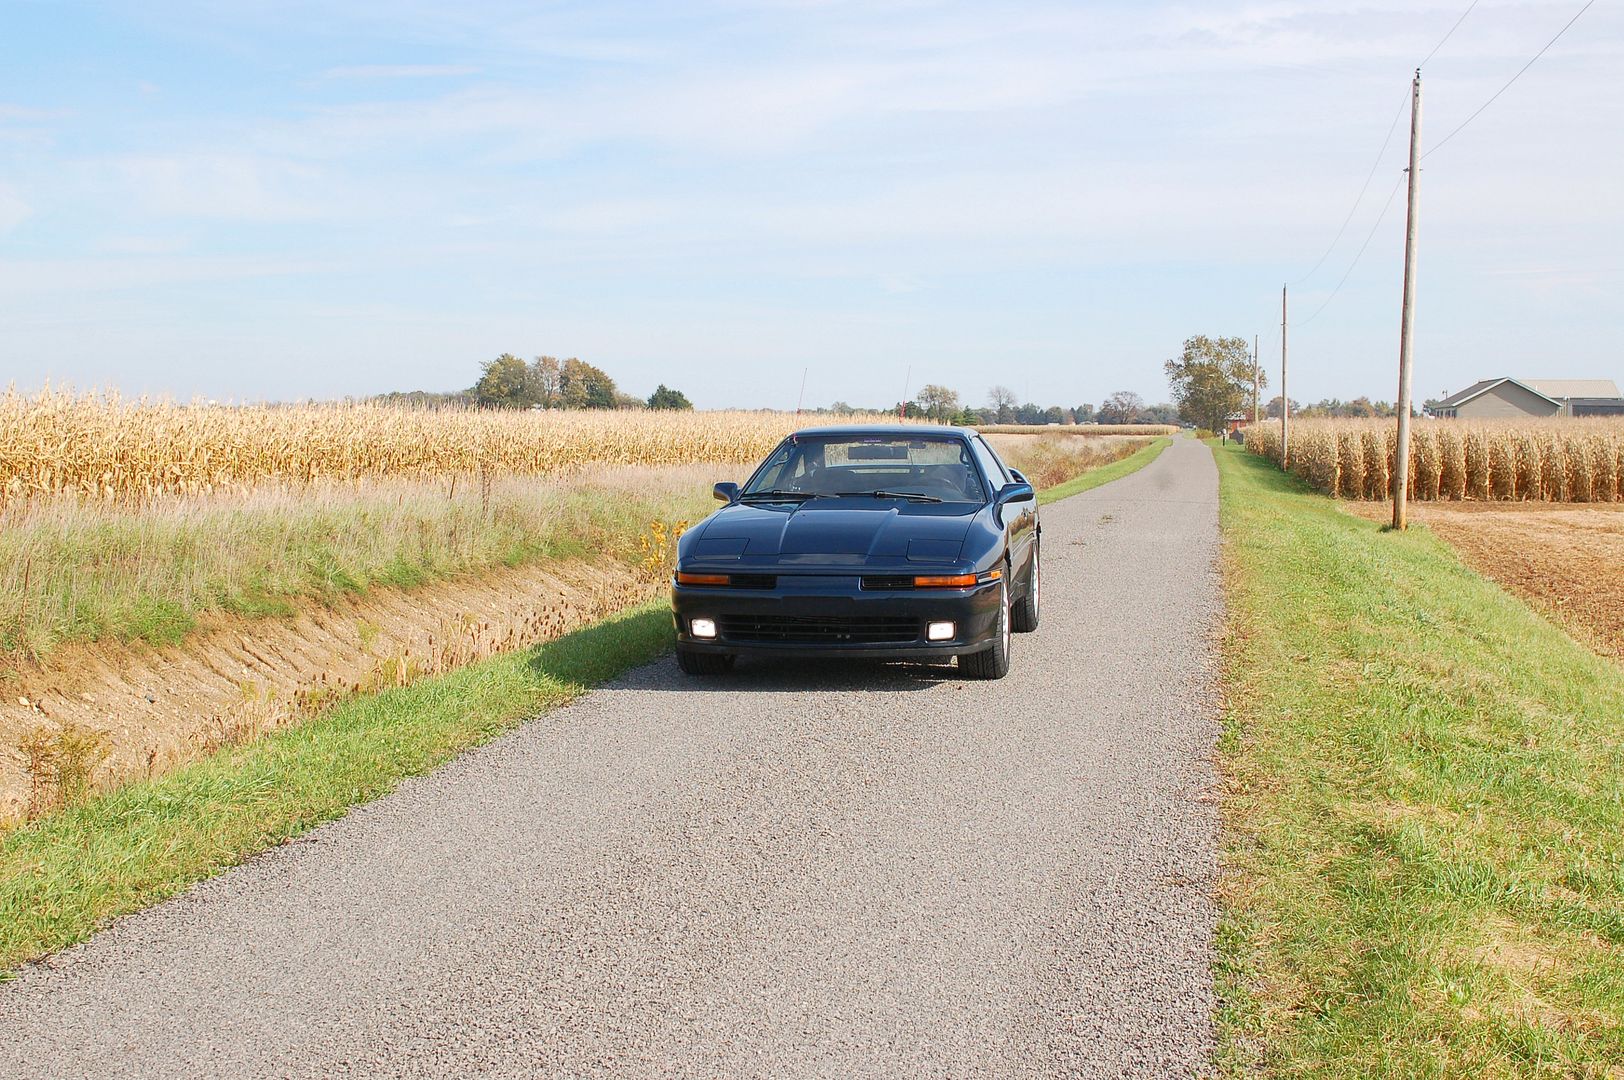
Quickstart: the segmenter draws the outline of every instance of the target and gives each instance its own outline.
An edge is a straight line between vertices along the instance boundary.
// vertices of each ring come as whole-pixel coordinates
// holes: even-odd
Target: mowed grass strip
[[[1215,448],[1222,476],[1221,507],[1230,588],[1225,677],[1228,715],[1221,747],[1226,822],[1218,971],[1222,1065],[1233,1075],[1369,1077],[1541,1076],[1618,1077],[1624,1058],[1624,669],[1586,649],[1466,566],[1424,528],[1397,535],[1347,513],[1241,448]]]
[[[392,790],[402,778],[417,775],[667,650],[671,641],[670,610],[660,604],[644,606],[536,648],[481,662],[446,676],[346,702],[299,726],[286,728],[147,782],[133,783],[0,837],[0,980],[19,964],[83,940],[111,918],[145,908],[256,852],[285,841]]]
[[[1162,437],[1121,460],[1088,470],[1069,480],[1038,492],[1039,505],[1047,505],[1058,500],[1093,489],[1142,469],[1156,459],[1171,443],[1171,437]],[[1010,462],[1015,468],[1020,468],[1019,462]]]

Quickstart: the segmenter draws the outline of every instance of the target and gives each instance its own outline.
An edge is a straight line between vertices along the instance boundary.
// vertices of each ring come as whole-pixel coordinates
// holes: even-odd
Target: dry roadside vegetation
[[[710,511],[712,481],[741,478],[797,421],[774,413],[433,411],[381,406],[212,408],[48,394],[26,400],[12,393],[0,403],[0,565],[0,746],[0,820],[38,816],[97,789],[144,777],[309,718],[345,698],[449,672],[481,658],[535,645],[652,597],[663,587],[680,530]],[[998,436],[1000,452],[1044,488],[1121,459],[1151,440],[1143,437],[1079,437],[1045,428],[1041,435]]]

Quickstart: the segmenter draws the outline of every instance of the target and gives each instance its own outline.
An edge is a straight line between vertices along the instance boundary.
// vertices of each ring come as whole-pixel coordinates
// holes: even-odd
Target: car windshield
[[[983,503],[987,495],[966,441],[945,436],[854,435],[792,436],[771,455],[741,493],[746,498],[804,501],[808,498],[837,497]]]

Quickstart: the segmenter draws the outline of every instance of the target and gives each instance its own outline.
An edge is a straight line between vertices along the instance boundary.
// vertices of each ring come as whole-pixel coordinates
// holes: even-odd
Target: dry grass
[[[977,425],[976,430],[984,434],[1059,434],[1077,436],[1109,437],[1114,436],[1162,436],[1176,434],[1180,429],[1173,425],[1147,424],[1103,425],[1095,424],[1073,425],[1029,425],[1015,424],[995,425]]]
[[[1415,421],[1411,429],[1408,488],[1410,497],[1418,501],[1475,499],[1500,501],[1609,502],[1624,500],[1624,418],[1502,421]],[[1292,423],[1290,471],[1324,493],[1352,499],[1384,499],[1390,497],[1396,437],[1396,423],[1383,420],[1307,420]],[[1279,465],[1282,459],[1279,422],[1268,422],[1244,428],[1246,448]]]
[[[1036,428],[1042,434],[1020,434],[996,433],[989,435],[989,441],[1008,464],[1022,473],[1039,490],[1057,486],[1087,471],[1125,458],[1152,441],[1152,436],[1119,436],[1080,438],[1073,434],[1074,428],[1050,429]]]
[[[556,475],[608,465],[661,466],[706,461],[752,464],[803,422],[792,414],[769,412],[660,412],[425,410],[371,404],[227,407],[140,401],[48,391],[32,398],[9,392],[0,398],[0,503],[61,495],[128,503],[164,496],[237,492],[269,484],[353,483],[383,479],[457,479],[478,484],[500,476]]]
[[[65,641],[139,641],[172,645],[209,615],[284,615],[309,602],[324,603],[380,585],[408,588],[456,576],[562,557],[607,555],[632,564],[642,557],[639,541],[652,521],[694,520],[710,509],[710,481],[743,473],[740,465],[690,465],[679,467],[604,467],[587,476],[493,478],[483,485],[401,477],[360,483],[263,486],[252,491],[152,498],[141,504],[113,503],[66,494],[0,507],[0,671],[22,659],[39,660]]]

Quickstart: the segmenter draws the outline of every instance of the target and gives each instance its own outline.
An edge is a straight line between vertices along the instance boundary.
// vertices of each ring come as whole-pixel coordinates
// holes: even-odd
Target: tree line
[[[1139,395],[1130,391],[1117,391],[1097,406],[1088,403],[1070,406],[1021,403],[1014,391],[1002,385],[989,388],[985,406],[977,407],[964,404],[958,392],[938,384],[925,384],[915,397],[880,408],[862,409],[841,401],[811,410],[816,415],[846,416],[862,412],[873,412],[963,426],[985,426],[1005,424],[1036,425],[1178,423],[1178,410],[1170,403],[1147,405]]]
[[[431,406],[456,404],[488,408],[547,409],[631,409],[690,410],[694,407],[684,393],[661,384],[647,399],[622,392],[606,371],[577,358],[559,359],[548,355],[537,356],[530,363],[506,352],[482,365],[480,377],[470,389],[449,393],[416,392],[383,394],[378,400],[393,403]]]

